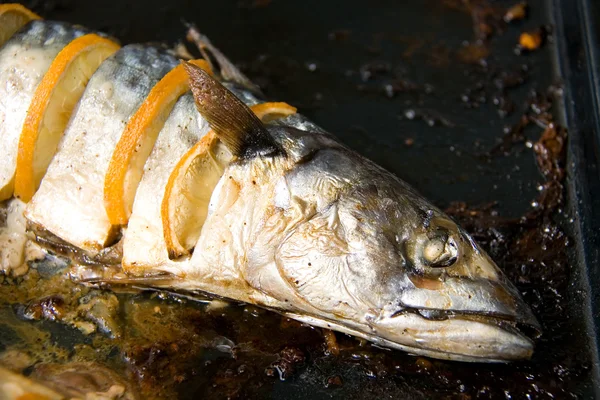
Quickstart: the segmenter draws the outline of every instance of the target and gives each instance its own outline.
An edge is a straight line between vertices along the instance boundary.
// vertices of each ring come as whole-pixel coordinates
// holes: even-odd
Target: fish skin
[[[184,260],[169,274],[159,266],[137,266],[124,277],[96,276],[95,282],[146,284],[150,286],[194,291],[262,306],[316,326],[334,329],[367,339],[379,345],[442,359],[482,362],[510,361],[530,358],[535,344],[516,327],[522,324],[539,330],[539,325],[515,288],[496,265],[464,230],[400,179],[341,144],[337,139],[301,116],[295,115],[267,125],[268,132],[286,155],[241,158],[228,165],[213,192],[208,215],[191,258]],[[40,190],[28,206],[26,215],[31,223],[94,255],[106,244],[106,240],[91,244],[63,233],[86,229],[85,214],[69,216],[74,196],[66,195],[59,206],[52,197],[40,193],[51,177],[52,164]],[[65,138],[53,163],[94,162],[70,148],[73,142]],[[134,62],[142,75],[155,71],[157,61],[144,58]],[[70,125],[92,114],[94,107],[83,107],[86,95],[74,113]],[[248,105],[255,101],[252,95],[233,82],[228,87]],[[106,100],[106,107],[127,108],[118,95]],[[134,91],[141,90],[139,80],[132,75],[125,86]],[[36,199],[47,198],[43,214],[36,214]],[[88,90],[107,67],[103,64],[89,83]],[[81,191],[98,189],[83,184]],[[64,190],[58,185],[47,193]]]
[[[66,45],[74,39],[91,32],[85,28],[75,27],[66,23],[51,21],[35,20],[27,24],[7,41],[0,49],[0,82],[4,83],[0,87],[0,146],[3,150],[2,156],[10,160],[0,164],[0,201],[9,199],[12,195],[19,138],[29,105],[37,87],[56,56]]]
[[[43,226],[62,239],[92,254],[96,254],[110,242],[116,233],[116,228],[112,226],[105,211],[103,194],[104,180],[112,152],[128,120],[137,109],[154,85],[170,70],[178,64],[177,60],[152,46],[128,45],[119,50],[105,61],[92,76],[80,101],[74,112],[55,155],[38,190],[27,208],[26,215],[31,222]],[[70,210],[65,214],[53,212],[56,208]]]
[[[290,127],[270,127],[270,134],[286,149],[287,157],[238,161],[228,166],[214,192],[209,213],[183,282],[170,282],[171,287],[198,290],[267,307],[316,326],[334,329],[367,339],[384,346],[438,358],[465,361],[506,361],[529,358],[533,351],[533,342],[515,329],[502,327],[497,318],[539,327],[531,312],[497,266],[452,220],[398,178],[340,144],[331,135],[300,130]],[[438,271],[411,257],[406,248],[441,230],[456,241],[460,255],[455,263]],[[429,309],[444,312],[442,319],[423,316]],[[224,206],[219,200],[233,196],[237,197]]]
[[[180,261],[173,261],[169,259],[167,247],[163,234],[163,225],[161,217],[161,205],[163,196],[157,195],[166,185],[169,177],[181,157],[199,140],[208,132],[209,127],[206,121],[196,112],[192,95],[188,93],[179,99],[159,135],[152,151],[145,164],[143,176],[138,187],[123,243],[123,268],[130,273],[134,274],[143,272],[149,268],[177,273]],[[143,266],[141,271],[137,271],[138,264]]]

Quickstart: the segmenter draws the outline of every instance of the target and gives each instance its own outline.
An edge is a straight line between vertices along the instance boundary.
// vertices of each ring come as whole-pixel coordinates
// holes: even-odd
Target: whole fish
[[[403,181],[340,143],[336,138],[298,114],[293,107],[279,103],[262,103],[259,90],[205,37],[192,28],[188,36],[197,43],[205,59],[181,62],[172,53],[152,46],[130,45],[121,48],[111,39],[76,26],[29,17],[0,48],[0,149],[1,154],[0,189],[8,214],[4,235],[3,264],[4,274],[16,274],[25,256],[23,249],[30,234],[43,246],[69,255],[78,262],[72,276],[84,282],[132,285],[197,292],[265,307],[305,323],[361,337],[382,346],[437,358],[463,361],[496,362],[531,358],[539,325],[517,290],[490,258],[462,228]]]

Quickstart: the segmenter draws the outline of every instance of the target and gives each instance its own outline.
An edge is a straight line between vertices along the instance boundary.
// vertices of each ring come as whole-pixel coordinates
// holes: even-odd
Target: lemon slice
[[[117,51],[119,47],[116,43],[95,34],[87,34],[72,41],[59,53],[44,76],[35,93],[27,112],[19,142],[16,170],[14,195],[26,202],[32,198],[53,156],[74,108],[81,97],[90,78],[104,60]]]
[[[296,108],[284,102],[269,102],[265,103],[257,104],[250,107],[255,114],[262,122],[267,123],[277,119],[283,118],[290,115],[295,114],[297,110]]]
[[[166,186],[161,209],[165,241],[170,258],[175,259],[181,256],[189,254],[199,238],[203,224],[207,217],[209,203],[214,189],[221,177],[225,168],[232,159],[232,155],[218,139],[214,131],[210,131],[180,159],[170,176]],[[269,120],[293,114],[297,109],[285,103],[265,103],[250,107],[261,120]]]
[[[0,100],[0,148],[2,152],[0,159],[0,201],[12,197],[14,192],[15,174],[20,136],[22,132],[25,119],[37,89],[46,73],[60,52],[75,39],[90,32],[84,29],[56,22],[40,20],[32,20],[9,39],[0,49]]]
[[[20,4],[2,4],[0,7],[0,47],[17,31],[31,20],[40,19],[42,18]]]
[[[179,65],[163,77],[151,91],[144,102],[129,121],[113,153],[104,182],[104,202],[108,218],[113,225],[126,225],[130,217],[136,191],[144,171],[144,165],[152,150],[158,135],[178,99],[189,90],[188,78],[183,65]],[[192,63],[210,72],[210,68],[206,60],[193,60]]]
[[[144,165],[144,171],[135,195],[135,199],[124,236],[122,266],[125,272],[135,275],[143,275],[147,273],[166,272],[180,276],[182,265],[180,258],[176,262],[169,259],[167,248],[164,238],[161,214],[161,206],[165,187],[172,172],[179,161],[210,129],[207,122],[197,111],[193,95],[189,92],[181,97],[177,102],[158,136],[151,153]]]
[[[132,44],[125,46],[104,61],[92,76],[64,132],[58,148],[33,198],[28,204],[25,214],[29,221],[42,227],[63,240],[87,252],[93,256],[117,239],[120,228],[109,223],[104,204],[103,191],[106,172],[115,147],[127,123],[143,102],[151,90],[161,78],[178,65],[178,61],[157,47]]]

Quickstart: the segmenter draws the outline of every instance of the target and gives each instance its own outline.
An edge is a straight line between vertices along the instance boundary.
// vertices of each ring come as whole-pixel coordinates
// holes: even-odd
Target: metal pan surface
[[[0,352],[16,351],[29,357],[22,371],[51,380],[61,376],[61,364],[93,363],[113,370],[145,398],[364,398],[592,398],[598,385],[596,365],[597,351],[592,314],[594,274],[587,274],[596,240],[591,236],[598,222],[591,202],[600,187],[577,179],[586,157],[580,150],[591,145],[579,136],[584,128],[577,91],[587,84],[588,71],[577,70],[575,48],[569,43],[582,35],[570,31],[582,17],[580,12],[569,14],[567,1],[528,0],[527,18],[507,23],[504,16],[517,1],[411,0],[400,2],[390,0],[330,2],[311,0],[289,2],[274,0],[199,1],[173,0],[33,1],[23,3],[48,19],[64,20],[107,32],[127,43],[153,41],[171,46],[184,38],[183,20],[194,23],[272,99],[286,101],[354,149],[401,177],[463,224],[516,283],[544,327],[532,361],[503,365],[468,364],[437,361],[382,349],[341,334],[332,335],[250,306],[203,304],[158,293],[122,293],[115,296],[90,290],[88,296],[110,296],[116,309],[112,335],[101,332],[85,335],[71,325],[43,318],[24,317],[48,296],[40,287],[25,283],[17,294],[6,283],[0,287]],[[517,50],[520,33],[542,31],[545,39],[539,49],[527,52]],[[568,141],[558,152],[547,155],[549,129]],[[79,290],[72,285],[59,292],[69,309],[68,293]],[[597,112],[584,106],[592,119]],[[557,168],[548,171],[546,160]],[[580,197],[582,186],[588,194]]]

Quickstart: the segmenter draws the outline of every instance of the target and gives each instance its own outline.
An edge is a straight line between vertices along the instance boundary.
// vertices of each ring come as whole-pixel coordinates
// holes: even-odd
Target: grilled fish
[[[117,46],[111,38],[81,28],[31,17],[0,49],[0,104],[2,153],[1,192],[10,216],[4,233],[23,245],[25,232],[47,248],[66,251],[78,262],[72,277],[85,282],[132,285],[196,292],[264,307],[305,323],[361,337],[381,346],[442,359],[482,362],[499,362],[531,358],[535,346],[530,332],[539,333],[539,324],[515,288],[498,267],[461,227],[399,178],[343,145],[334,137],[282,103],[263,103],[260,92],[208,39],[192,29],[189,36],[198,44],[205,60],[180,61],[169,52],[148,45]],[[3,268],[7,275],[25,256],[5,241]],[[73,72],[72,65],[85,65],[84,73]],[[78,82],[74,90],[65,91],[69,82]]]

